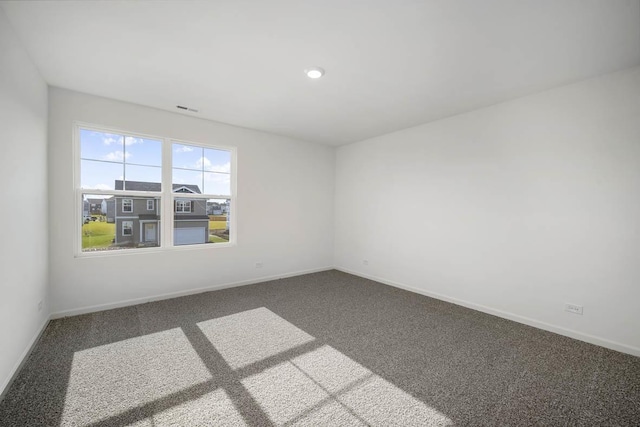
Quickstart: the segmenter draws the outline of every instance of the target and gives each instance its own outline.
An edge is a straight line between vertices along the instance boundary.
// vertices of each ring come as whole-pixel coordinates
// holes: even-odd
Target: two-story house
[[[118,196],[114,198],[115,244],[121,246],[157,246],[160,240],[160,206],[156,197]],[[209,218],[206,214],[206,199],[176,198],[174,202],[174,245],[199,244],[209,242]],[[133,191],[160,191],[162,184],[153,182],[126,181],[126,189]],[[194,185],[173,184],[173,193],[180,193],[201,194],[199,187]],[[115,180],[115,190],[124,190],[123,180]]]

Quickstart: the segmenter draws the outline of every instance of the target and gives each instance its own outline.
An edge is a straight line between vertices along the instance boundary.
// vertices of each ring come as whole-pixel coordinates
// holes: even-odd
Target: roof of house
[[[155,182],[150,182],[132,181],[126,180],[126,190],[135,191],[152,191],[157,192],[161,191],[161,183]],[[197,185],[183,184],[177,184],[173,183],[172,187],[174,191],[184,187],[194,193],[200,194],[201,192]],[[115,180],[115,190],[124,190],[124,180]]]
[[[101,199],[92,198],[88,198],[87,201],[88,203],[93,204],[101,204],[103,200],[103,199],[99,198]]]

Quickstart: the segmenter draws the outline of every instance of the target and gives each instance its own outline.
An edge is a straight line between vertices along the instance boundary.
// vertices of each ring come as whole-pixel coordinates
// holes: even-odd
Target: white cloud
[[[177,153],[181,153],[192,152],[193,150],[193,148],[186,146],[180,146],[179,148],[175,149],[176,154]]]
[[[128,146],[136,144],[142,144],[143,142],[142,138],[127,137],[125,139],[125,145]]]
[[[131,157],[131,153],[124,153],[123,151],[117,150],[118,151],[111,152],[104,156],[103,156],[102,160],[113,161],[122,161],[126,158],[127,159]]]
[[[109,145],[113,144],[122,145],[122,136],[109,136],[103,136],[102,141],[105,145]],[[124,145],[128,146],[136,144],[142,144],[144,141],[140,138],[130,137],[128,136],[124,138]]]
[[[204,170],[209,170],[208,168],[212,167],[211,166],[211,162],[205,157],[201,157],[196,163],[195,167],[198,169],[202,169],[204,166]]]
[[[210,171],[226,173],[230,173],[230,161],[224,164],[218,165],[213,165],[211,161],[207,157],[203,157],[197,161],[195,167],[198,169],[202,168],[206,171]]]
[[[122,142],[121,137],[117,138],[110,136],[106,137],[105,135],[102,140],[105,145],[118,144],[122,144]]]
[[[226,163],[221,165],[217,165],[213,166],[212,170],[214,170],[218,172],[230,173],[231,170],[230,166],[230,162],[228,162]]]
[[[113,190],[113,187],[106,184],[104,184],[100,183],[102,184],[98,184],[92,187],[95,189],[102,190]]]

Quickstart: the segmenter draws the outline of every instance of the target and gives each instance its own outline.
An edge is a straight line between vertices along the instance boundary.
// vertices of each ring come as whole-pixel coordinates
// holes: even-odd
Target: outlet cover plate
[[[566,305],[565,303],[565,311],[569,312],[574,314],[583,315],[583,306],[572,304],[567,303]]]

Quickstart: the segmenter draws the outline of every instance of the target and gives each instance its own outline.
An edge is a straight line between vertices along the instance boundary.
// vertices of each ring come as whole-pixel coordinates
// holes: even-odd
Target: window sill
[[[238,245],[234,242],[230,242],[226,243],[213,243],[207,244],[185,245],[169,247],[134,248],[134,249],[107,250],[101,251],[90,251],[77,253],[73,256],[78,259],[85,258],[117,257],[122,256],[146,254],[153,254],[169,252],[197,251],[201,250],[206,251],[224,248],[230,248]]]

